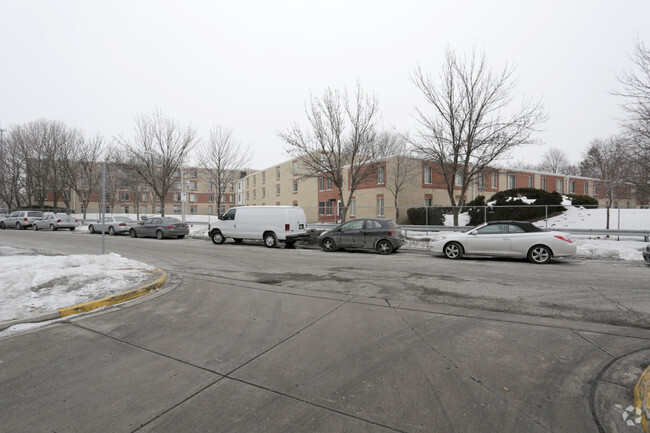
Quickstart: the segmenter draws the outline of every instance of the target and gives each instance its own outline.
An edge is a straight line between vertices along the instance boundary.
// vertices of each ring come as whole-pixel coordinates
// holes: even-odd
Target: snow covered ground
[[[103,297],[137,287],[151,281],[152,275],[142,271],[153,269],[150,265],[124,258],[116,254],[57,256],[38,251],[2,246],[0,252],[3,257],[3,266],[0,270],[0,322],[23,318]],[[578,259],[597,259],[643,261],[641,250],[646,244],[641,237],[631,237],[607,239],[597,236],[587,236],[571,235],[578,248]],[[586,209],[578,207],[569,207],[562,215],[536,223],[542,227],[555,228],[584,228],[605,229],[605,209]],[[650,229],[650,210],[634,209],[620,209],[620,229]],[[426,251],[430,249],[430,240],[434,233],[407,231],[405,250],[412,249]],[[191,228],[191,237],[207,239],[207,222],[215,217],[187,216],[188,222],[195,222]],[[619,228],[619,210],[611,210],[610,228]],[[20,331],[34,325],[17,325],[0,332],[0,336]],[[87,229],[87,225],[82,225],[77,231],[81,236]],[[467,219],[464,215],[461,223]]]

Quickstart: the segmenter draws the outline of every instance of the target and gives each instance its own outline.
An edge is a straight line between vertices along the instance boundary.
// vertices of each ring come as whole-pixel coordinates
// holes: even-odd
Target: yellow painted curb
[[[66,308],[59,309],[58,311],[61,317],[93,310],[102,307],[120,303],[137,298],[161,287],[167,281],[168,277],[165,271],[161,269],[155,269],[161,275],[155,280],[153,282],[135,289],[100,299],[79,304]]]
[[[641,376],[634,389],[634,405],[637,410],[637,413],[641,412],[641,423],[645,432],[650,433],[650,367],[649,365]]]

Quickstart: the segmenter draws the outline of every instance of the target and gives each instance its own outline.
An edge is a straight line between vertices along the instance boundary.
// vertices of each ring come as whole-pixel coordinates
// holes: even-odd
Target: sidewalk
[[[628,427],[609,416],[613,406],[633,404],[629,395],[611,389],[607,382],[617,375],[631,378],[632,370],[616,362],[636,357],[631,366],[648,361],[650,354],[638,350],[650,346],[650,330],[488,312],[440,305],[407,303],[291,289],[247,282],[235,283],[221,278],[183,275],[183,280],[173,276],[164,289],[135,301],[95,313],[71,317],[68,321],[0,340],[0,411],[3,415],[0,432],[62,431],[159,432],[195,431],[236,432],[266,431],[379,432],[419,431],[464,432],[598,432],[597,422],[611,419],[619,432]]]

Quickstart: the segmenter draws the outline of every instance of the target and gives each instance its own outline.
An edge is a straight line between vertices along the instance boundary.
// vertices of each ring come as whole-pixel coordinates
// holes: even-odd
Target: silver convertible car
[[[549,263],[553,257],[565,257],[576,256],[576,246],[572,242],[568,234],[563,232],[547,231],[536,226],[529,222],[519,221],[490,221],[463,232],[441,234],[433,239],[433,252],[443,255],[451,259],[458,259],[465,255],[500,256],[518,258],[526,258],[531,262],[537,264]]]

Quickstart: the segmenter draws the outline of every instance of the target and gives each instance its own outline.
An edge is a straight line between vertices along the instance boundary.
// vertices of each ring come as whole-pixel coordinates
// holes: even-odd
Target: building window
[[[332,190],[332,187],[333,183],[331,178],[327,178],[327,190]]]
[[[247,178],[246,179],[246,186],[248,189],[249,185],[249,180],[251,179]]]
[[[143,202],[147,202],[147,193],[142,193],[141,197],[141,201]]]
[[[547,188],[547,180],[546,178],[542,178],[542,190],[546,190]]]
[[[350,202],[349,210],[350,214],[350,216],[356,216],[356,199],[352,199]]]
[[[130,208],[127,204],[125,207],[124,205],[124,212],[125,214],[129,214],[130,212]]]
[[[181,194],[179,193],[174,193],[173,196],[173,200],[176,201],[181,201]]]
[[[280,179],[280,175],[281,171],[280,167],[276,167],[276,179]]]
[[[213,206],[208,206],[208,215],[212,215],[213,213]]]
[[[462,186],[463,180],[463,174],[461,171],[457,171],[455,175],[455,186]]]
[[[190,172],[189,177],[193,178],[197,178],[198,177],[198,173],[197,169],[191,169]]]
[[[498,174],[495,172],[493,172],[492,175],[491,183],[491,187],[494,189],[497,189],[498,187]]]
[[[594,192],[594,196],[597,196],[599,193],[599,186],[598,184],[594,184],[594,188],[593,186]]]
[[[432,184],[433,172],[433,168],[429,166],[425,166],[424,169],[424,183],[427,184]]]
[[[191,182],[188,182],[190,191],[191,190],[197,190],[198,188],[198,182],[194,181]]]
[[[265,187],[263,187],[262,190],[262,197],[265,197]]]
[[[295,181],[293,183],[293,192],[296,193],[298,192],[298,183],[299,182]]]
[[[510,174],[507,176],[508,182],[508,189],[515,189],[516,187],[516,175],[512,174]]]
[[[576,182],[574,181],[570,181],[570,192],[571,194],[575,194],[576,192]]]
[[[229,188],[230,191],[234,191],[234,183],[230,183]]]
[[[529,176],[528,182],[528,186],[529,188],[533,188],[534,186],[534,178],[533,176]]]
[[[587,195],[588,195],[588,182],[585,182],[584,185],[584,194]]]
[[[265,173],[266,172],[262,172],[262,183],[265,183],[265,177],[266,179]]]
[[[173,213],[177,215],[181,213],[181,207],[178,206],[174,206],[173,209]],[[159,211],[158,213],[160,213]]]
[[[129,193],[122,192],[121,194],[120,192],[120,200],[123,201],[129,201]]]
[[[332,201],[331,199],[326,202],[326,214],[328,215],[332,215],[332,207],[333,199]]]
[[[296,175],[298,174],[298,161],[294,161],[293,164],[292,170],[293,168],[293,174]]]
[[[213,189],[213,184],[211,181],[208,186],[209,191],[212,191]]]
[[[325,178],[321,176],[318,179],[319,191],[324,191],[325,187]]]
[[[319,215],[325,215],[325,202],[321,201],[319,203]]]
[[[384,166],[380,166],[378,167],[377,168],[377,184],[382,185],[385,183],[385,179]]]
[[[214,196],[213,194],[209,194],[208,197],[208,202],[212,203],[213,201],[214,203]]]
[[[249,200],[249,191],[246,191],[246,199]]]
[[[198,206],[190,206],[190,214],[193,215],[197,215],[198,213]]]
[[[256,196],[256,189],[254,189],[253,192],[253,197],[255,200]]]
[[[561,179],[557,179],[556,182],[556,191],[560,193],[563,193],[563,182]]]
[[[276,185],[276,193],[278,196],[281,192],[281,187],[278,183],[278,185]]]
[[[256,184],[256,175],[254,175],[253,178],[253,186],[257,185]]]
[[[432,197],[425,197],[425,207],[432,207],[433,205],[432,201]]]
[[[191,194],[189,195],[190,199],[190,202],[198,202],[198,195],[196,194]]]
[[[485,173],[481,172],[478,177],[478,186],[480,191],[483,191],[485,188]]]
[[[377,216],[379,217],[383,217],[384,215],[384,197],[377,197]]]

